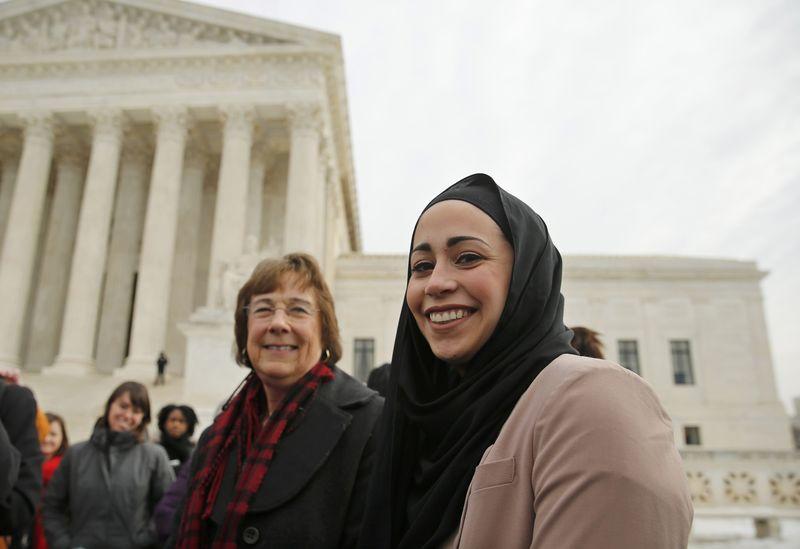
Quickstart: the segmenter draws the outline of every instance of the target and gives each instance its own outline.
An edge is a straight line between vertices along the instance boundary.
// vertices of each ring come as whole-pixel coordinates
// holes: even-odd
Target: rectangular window
[[[701,445],[700,428],[697,426],[684,426],[684,438],[686,446],[697,446]]]
[[[368,375],[374,364],[374,338],[358,338],[354,340],[354,373],[356,378],[362,381],[366,382]]]
[[[627,369],[635,373],[640,374],[640,367],[639,360],[638,345],[636,340],[618,340],[618,356],[620,364]]]
[[[692,385],[695,383],[694,379],[690,348],[690,344],[688,340],[674,340],[670,342],[674,380],[675,385]]]

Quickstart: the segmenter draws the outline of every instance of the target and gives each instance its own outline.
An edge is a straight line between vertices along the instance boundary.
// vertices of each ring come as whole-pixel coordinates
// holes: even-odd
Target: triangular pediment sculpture
[[[192,9],[211,11],[214,9],[180,2],[181,13],[145,9],[132,3],[109,0],[68,0],[13,15],[0,11],[0,53],[40,53],[109,50],[161,50],[193,48],[259,46],[293,42],[287,39],[206,21],[192,17]]]

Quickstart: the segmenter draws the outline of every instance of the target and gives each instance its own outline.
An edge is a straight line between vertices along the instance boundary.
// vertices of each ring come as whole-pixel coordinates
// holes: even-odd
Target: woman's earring
[[[252,367],[249,357],[247,354],[247,350],[243,349],[241,352],[241,357],[242,361],[246,366],[251,367]]]
[[[331,358],[331,354],[329,349],[326,348],[324,351],[323,357],[321,361],[325,363],[328,363]]]

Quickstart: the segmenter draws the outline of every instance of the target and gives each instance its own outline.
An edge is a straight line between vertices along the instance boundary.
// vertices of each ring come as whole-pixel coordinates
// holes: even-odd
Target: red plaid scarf
[[[181,523],[176,548],[181,549],[191,549],[210,546],[214,549],[232,549],[236,547],[238,527],[249,506],[250,500],[259,488],[268,470],[277,445],[282,435],[298,414],[298,410],[309,403],[322,383],[334,378],[333,370],[326,364],[321,362],[316,365],[295,384],[263,425],[261,418],[265,412],[265,401],[261,381],[251,372],[243,388],[233,399],[227,409],[216,418],[203,453],[199,457],[201,465],[192,479],[190,485],[189,497]],[[213,541],[208,539],[206,523],[212,512],[225,471],[231,449],[237,440],[239,452],[239,472],[233,496],[227,506],[224,520]]]

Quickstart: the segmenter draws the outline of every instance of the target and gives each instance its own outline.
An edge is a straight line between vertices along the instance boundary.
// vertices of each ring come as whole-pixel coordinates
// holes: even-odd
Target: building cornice
[[[564,282],[572,282],[584,280],[595,283],[602,280],[615,281],[645,280],[678,281],[734,281],[759,282],[767,273],[757,269],[755,262],[719,259],[666,256],[596,256],[576,255],[564,257]],[[337,274],[346,277],[360,277],[372,274],[383,277],[405,277],[406,259],[405,254],[352,254],[339,257],[337,261]]]

